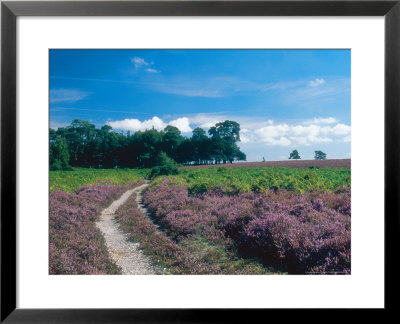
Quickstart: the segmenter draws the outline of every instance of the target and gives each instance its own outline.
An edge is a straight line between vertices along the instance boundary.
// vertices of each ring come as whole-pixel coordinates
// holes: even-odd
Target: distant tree
[[[138,166],[147,168],[155,166],[157,163],[157,157],[161,150],[164,132],[160,132],[153,128],[151,130],[139,131],[134,134],[134,143],[136,147]]]
[[[262,161],[265,162],[266,161],[264,156],[263,158],[262,156]]]
[[[176,159],[177,158],[176,154],[179,146],[183,141],[184,139],[181,135],[181,134],[180,130],[176,127],[169,125],[165,127],[164,132],[165,132],[162,139],[162,149],[166,154],[172,158]]]
[[[206,164],[210,158],[211,154],[211,149],[210,140],[207,136],[205,131],[202,128],[198,127],[193,130],[192,138],[191,136],[190,143],[192,152],[191,155],[191,159],[188,160],[192,160],[197,164]]]
[[[71,170],[71,168],[69,164],[69,155],[67,143],[65,139],[58,136],[54,137],[53,135],[53,138],[50,144],[50,151],[49,158],[50,170]]]
[[[71,123],[71,125],[63,128],[59,128],[56,133],[65,139],[67,143],[69,152],[70,160],[70,164],[74,166],[89,166],[90,155],[92,152],[87,151],[93,147],[93,142],[96,136],[96,130],[95,125],[89,123],[89,122],[76,119]]]
[[[235,160],[240,160],[245,159],[245,154],[241,152],[236,142],[240,141],[240,125],[236,122],[227,120],[216,124],[215,127],[211,127],[208,132],[211,137],[211,155],[214,159],[217,164],[221,163],[221,162],[225,163],[229,161],[231,163]]]
[[[314,159],[317,160],[325,160],[326,158],[326,153],[325,153],[321,151],[315,151],[315,154]]]
[[[196,160],[194,152],[194,148],[192,143],[190,139],[186,138],[185,138],[181,144],[179,146],[175,155],[175,161],[176,161],[183,164],[191,162]]]
[[[301,159],[301,158],[297,150],[293,150],[290,154],[289,159]]]

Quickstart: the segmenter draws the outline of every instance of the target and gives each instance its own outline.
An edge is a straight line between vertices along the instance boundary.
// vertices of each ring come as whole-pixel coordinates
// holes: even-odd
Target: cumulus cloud
[[[192,129],[189,124],[189,120],[187,117],[183,117],[175,120],[170,121],[169,124],[170,125],[176,127],[182,132],[191,132],[192,130]]]
[[[237,121],[241,126],[241,143],[249,145],[258,143],[270,146],[281,146],[285,147],[293,145],[304,146],[308,146],[320,143],[327,143],[335,141],[346,142],[350,141],[351,126],[341,123],[337,123],[337,120],[333,118],[328,118],[324,120],[317,118],[315,123],[301,124],[275,123],[271,120],[259,120],[259,118],[247,118],[230,116],[207,114],[199,114],[191,116],[178,118],[167,122],[156,116],[151,119],[141,121],[138,119],[126,119],[118,121],[109,121],[108,124],[116,129],[120,129],[134,131],[144,130],[154,128],[158,130],[162,130],[168,125],[176,127],[183,133],[190,134],[195,127],[200,127],[206,130],[217,123],[228,119]]]
[[[342,135],[346,135],[350,134],[351,131],[351,127],[349,125],[345,125],[345,124],[340,123],[333,126],[325,126],[321,128],[321,132],[322,134],[331,135],[336,135],[334,136]]]
[[[141,121],[138,119],[127,119],[116,121],[108,121],[107,124],[115,129],[127,130],[136,132],[137,131],[144,131],[153,128],[157,130],[163,130],[166,126],[170,125],[178,128],[182,132],[191,132],[192,130],[189,124],[189,120],[185,117],[176,119],[171,121],[167,123],[155,115],[152,119]]]
[[[326,82],[323,78],[317,78],[315,79],[310,81],[309,84],[311,87],[315,87],[323,84]]]
[[[275,124],[260,128],[255,130],[254,133],[258,142],[268,145],[286,146],[293,145],[301,145],[308,146],[314,143],[325,143],[333,141],[333,137],[349,135],[351,129],[349,125],[341,124],[337,124],[333,126],[322,126],[317,124],[303,125],[291,125],[284,123],[282,124]]]
[[[51,89],[50,92],[50,101],[51,103],[70,102],[75,102],[83,99],[87,97],[90,93],[79,90],[73,89]]]
[[[152,129],[153,127],[158,130],[162,130],[163,129],[167,126],[161,119],[156,116],[155,116],[151,119],[147,120],[143,121],[143,122],[138,119],[127,119],[116,121],[111,121],[107,122],[108,125],[116,129],[119,129],[133,131],[143,131],[147,129]]]

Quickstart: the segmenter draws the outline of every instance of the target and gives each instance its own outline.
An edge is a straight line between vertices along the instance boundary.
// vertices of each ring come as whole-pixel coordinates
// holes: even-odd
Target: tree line
[[[194,129],[191,138],[183,136],[178,128],[169,125],[160,131],[153,128],[148,130],[131,133],[115,132],[108,124],[99,128],[87,121],[76,119],[68,126],[59,128],[55,130],[50,128],[50,170],[64,170],[76,167],[114,168],[118,167],[125,168],[150,168],[158,164],[162,152],[179,164],[214,164],[231,163],[235,161],[246,161],[246,155],[239,148],[237,144],[240,140],[240,126],[237,122],[228,120],[216,124],[208,130],[208,134],[200,127]]]

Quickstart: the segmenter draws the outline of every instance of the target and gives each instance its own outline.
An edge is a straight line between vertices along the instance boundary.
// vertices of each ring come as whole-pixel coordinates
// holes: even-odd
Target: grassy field
[[[245,167],[249,168],[254,167],[263,167],[261,168],[270,167],[279,167],[302,168],[316,167],[323,168],[351,168],[351,159],[328,159],[324,160],[288,160],[276,161],[254,162],[241,162],[229,163],[222,166],[232,168],[241,167]],[[193,165],[191,166],[183,166],[182,169],[203,168],[218,167],[222,165]]]
[[[240,167],[236,168],[216,167],[212,168],[198,168],[182,169],[179,175],[169,177],[174,183],[187,185],[189,193],[193,194],[216,190],[221,190],[227,194],[236,194],[250,192],[267,192],[271,189],[277,190],[284,189],[300,193],[304,193],[311,190],[332,192],[342,187],[349,187],[351,184],[351,171],[347,168],[292,168],[278,167],[264,168],[254,167],[250,168]],[[153,182],[158,183],[163,180],[159,178]]]
[[[76,168],[72,171],[50,171],[50,193],[57,189],[67,192],[73,192],[84,185],[103,185],[107,184],[116,185],[126,185],[132,183],[140,182],[148,173],[148,169],[99,169]]]
[[[327,273],[350,274],[351,168],[317,167],[253,167],[233,167],[219,166],[200,168],[181,168],[178,175],[156,177],[143,195],[145,204],[152,215],[151,219],[138,209],[134,197],[118,210],[116,217],[122,229],[130,239],[141,242],[141,249],[164,274],[238,274]],[[50,245],[52,273],[84,274],[118,273],[118,269],[110,258],[102,237],[94,223],[103,208],[124,191],[126,187],[114,186],[141,182],[149,173],[149,169],[88,169],[78,168],[71,171],[50,171],[50,219],[53,225]],[[95,187],[78,189],[86,185],[98,185]]]

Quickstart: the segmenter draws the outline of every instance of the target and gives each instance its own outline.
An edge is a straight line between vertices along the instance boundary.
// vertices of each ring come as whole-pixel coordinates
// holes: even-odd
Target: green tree
[[[192,136],[190,140],[192,147],[192,153],[191,160],[195,162],[197,164],[206,164],[208,160],[210,160],[211,159],[210,140],[207,136],[205,131],[202,128],[198,127],[193,130],[193,132]]]
[[[235,160],[240,160],[245,159],[245,154],[241,152],[236,142],[240,141],[240,126],[237,122],[228,120],[219,123],[209,129],[209,133],[211,137],[211,144],[212,156],[217,164],[221,162],[225,163],[228,161],[232,163]]]
[[[96,129],[94,125],[86,121],[75,119],[70,126],[63,128],[59,128],[56,133],[60,136],[66,139],[68,146],[70,158],[70,164],[74,166],[89,166],[90,157],[88,149],[91,148],[94,139],[96,135]]]
[[[326,158],[326,153],[323,152],[319,150],[314,152],[316,153],[315,154],[314,159],[317,160],[325,160]]]
[[[165,132],[162,139],[162,150],[167,153],[167,155],[174,159],[176,159],[177,155],[177,151],[179,146],[183,141],[184,139],[181,135],[181,134],[180,130],[176,127],[169,125],[165,127],[164,132]]]
[[[301,159],[301,158],[297,150],[293,150],[290,154],[289,159]]]
[[[157,157],[161,150],[162,146],[162,140],[165,132],[160,132],[153,128],[151,130],[139,131],[134,134],[134,145],[136,149],[137,155],[137,160],[140,167],[144,167],[146,168],[155,166],[157,163]]]
[[[168,156],[165,152],[162,151],[158,154],[157,159],[157,165],[152,168],[149,175],[150,178],[153,178],[157,176],[164,175],[174,175],[179,173],[178,166],[176,162]]]
[[[52,141],[51,139],[49,157],[50,170],[71,170],[71,168],[69,164],[69,155],[67,143],[65,139],[59,136],[54,137],[54,135]]]

